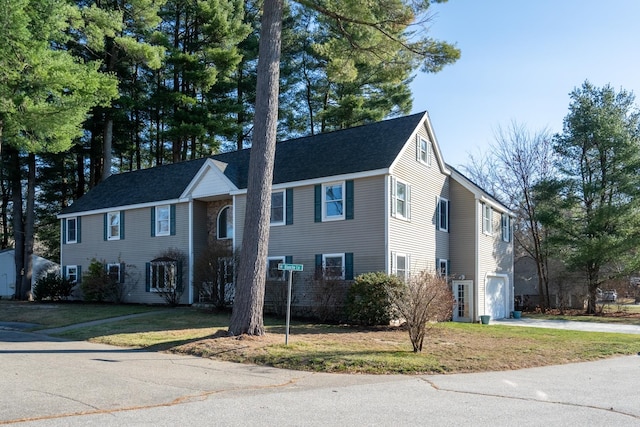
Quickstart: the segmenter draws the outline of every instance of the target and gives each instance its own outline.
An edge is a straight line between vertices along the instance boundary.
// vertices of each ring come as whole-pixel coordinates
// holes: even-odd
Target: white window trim
[[[445,232],[449,232],[449,220],[450,216],[449,209],[449,200],[445,198],[441,197],[437,197],[437,205],[438,207],[437,212],[438,230]],[[442,215],[441,208],[443,201],[446,207],[446,212],[445,219],[446,225],[444,228],[441,221]]]
[[[122,278],[121,274],[122,274],[121,268],[121,264],[119,263],[108,263],[106,269],[107,267],[107,276],[110,276],[110,271],[112,267],[117,267],[118,275],[117,283],[122,283]]]
[[[216,238],[219,240],[229,240],[233,238],[234,231],[233,216],[233,205],[224,205],[220,210],[216,218]],[[229,212],[231,212],[231,216],[227,215],[227,225],[231,220],[231,233],[226,233],[231,235],[224,237],[220,237],[220,217],[227,208],[229,208]],[[227,230],[224,231],[227,232]]]
[[[280,263],[284,264],[285,262],[285,257],[283,256],[270,256],[272,257],[267,257],[267,280],[272,281],[284,281],[286,276],[284,275],[285,271],[280,271],[281,274],[279,278],[271,278],[270,276],[269,267],[269,263],[272,261],[277,261]]]
[[[391,178],[392,193],[391,201],[392,205],[392,216],[399,219],[407,221],[411,221],[411,187],[409,183],[403,180],[394,177]],[[404,185],[406,190],[405,192],[406,196],[405,203],[405,212],[404,214],[397,212],[397,188],[398,184]]]
[[[429,167],[430,167],[432,163],[432,154],[431,145],[430,141],[422,136],[418,135],[417,138],[417,161]],[[422,153],[425,153],[426,161],[422,158]],[[425,142],[425,149],[422,148],[422,143]]]
[[[331,254],[322,254],[322,260],[323,274],[325,273],[328,267],[326,262],[327,258],[341,258],[341,275],[338,277],[331,276],[331,278],[337,278],[343,280],[344,280],[345,276],[345,253],[335,253]]]
[[[392,262],[391,269],[391,274],[400,277],[405,280],[407,280],[409,276],[410,266],[410,257],[407,253],[402,253],[392,252],[391,261]],[[403,276],[398,276],[398,257],[403,257],[405,260],[405,268]]]
[[[331,221],[345,220],[346,202],[346,188],[345,181],[336,181],[322,184],[322,222]],[[342,205],[342,215],[334,215],[328,216],[326,206],[327,208],[326,188],[334,186],[341,186],[342,190],[342,197],[341,201]]]
[[[282,220],[280,221],[274,221],[270,219],[270,225],[273,226],[278,226],[285,225],[286,223],[286,214],[287,216],[286,208],[287,204],[286,203],[286,191],[284,190],[279,190],[277,191],[273,191],[272,194],[272,209],[273,207],[273,195],[277,193],[281,193],[282,195]]]
[[[438,268],[437,272],[440,277],[444,277],[448,277],[450,273],[449,270],[449,263],[447,259],[438,259]],[[445,275],[443,276],[442,274],[442,270],[444,266]]]
[[[70,274],[69,270],[72,269],[76,272],[74,274],[76,278],[74,282],[74,283],[78,283],[78,269],[79,271],[78,265],[67,265],[66,267],[65,265],[64,272],[65,278],[70,279]]]
[[[489,204],[483,203],[482,208],[482,213],[483,233],[487,235],[493,235],[493,209]]]
[[[510,242],[511,240],[511,220],[510,216],[504,213],[501,216],[502,239],[505,242]]]
[[[171,209],[170,205],[161,205],[155,207],[155,236],[169,236],[171,232]],[[159,211],[166,208],[167,212],[167,220],[166,218],[167,224],[166,231],[162,231],[160,225],[161,221],[166,221],[160,218]]]
[[[66,243],[70,244],[77,243],[78,241],[78,217],[70,217],[72,218],[68,218],[64,219],[66,225],[65,229],[66,235],[65,237]],[[69,221],[73,221],[71,220],[75,221],[75,228],[74,226],[75,234],[75,239],[69,239],[69,233],[70,229],[69,225]]]
[[[120,240],[120,227],[121,215],[120,211],[107,212],[107,225],[106,223],[107,231],[107,240]],[[112,234],[112,218],[117,216],[117,234]]]

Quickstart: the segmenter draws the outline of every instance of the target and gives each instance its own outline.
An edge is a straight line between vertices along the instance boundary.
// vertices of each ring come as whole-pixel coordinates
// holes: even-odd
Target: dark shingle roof
[[[204,163],[206,159],[194,160],[113,175],[99,184],[71,205],[63,210],[62,214],[74,213],[120,206],[125,206],[165,200],[171,200],[179,197]]]
[[[389,168],[400,152],[400,151],[423,118],[425,113],[417,114],[337,131],[280,142],[276,146],[273,183],[277,184]],[[111,176],[62,212],[64,214],[173,199],[179,197],[194,177],[206,159],[199,159]],[[214,155],[210,158],[229,164],[223,173],[239,188],[246,188],[249,163],[250,149]]]

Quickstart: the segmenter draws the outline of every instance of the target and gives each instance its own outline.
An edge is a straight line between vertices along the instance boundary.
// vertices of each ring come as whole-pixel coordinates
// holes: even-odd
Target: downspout
[[[475,268],[475,284],[473,287],[474,300],[472,318],[472,324],[478,320],[479,304],[480,267],[480,260],[479,256],[480,254],[479,241],[482,230],[481,228],[483,219],[482,216],[481,202],[477,196],[475,199],[475,219],[474,223],[475,233],[475,254],[474,258]]]
[[[389,180],[390,175],[384,175],[384,188],[385,192],[384,201],[384,213],[383,211],[384,219],[384,248],[385,252],[384,256],[386,273],[390,275],[391,274],[390,255],[389,238],[390,232],[389,227],[390,197],[389,198],[390,191],[389,184],[390,178]]]
[[[190,199],[188,205],[189,217],[188,232],[189,237],[188,240],[189,266],[188,289],[188,302],[191,306],[194,302],[193,282],[194,280],[194,242],[193,244],[194,236],[194,229],[193,225],[194,221],[193,214],[193,199]]]

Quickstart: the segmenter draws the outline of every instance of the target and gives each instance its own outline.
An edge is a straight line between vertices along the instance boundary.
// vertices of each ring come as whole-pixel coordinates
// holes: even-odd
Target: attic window
[[[417,160],[421,163],[431,167],[431,145],[429,141],[424,137],[418,136],[417,139]]]

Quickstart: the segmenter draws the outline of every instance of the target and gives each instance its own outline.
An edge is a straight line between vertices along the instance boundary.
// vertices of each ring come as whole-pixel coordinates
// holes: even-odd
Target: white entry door
[[[490,315],[492,319],[502,319],[506,317],[507,310],[506,307],[506,285],[504,277],[489,276],[487,277],[485,293],[485,313]]]
[[[452,291],[455,301],[455,305],[453,311],[453,321],[464,322],[471,322],[473,294],[473,280],[454,280],[452,283]]]

